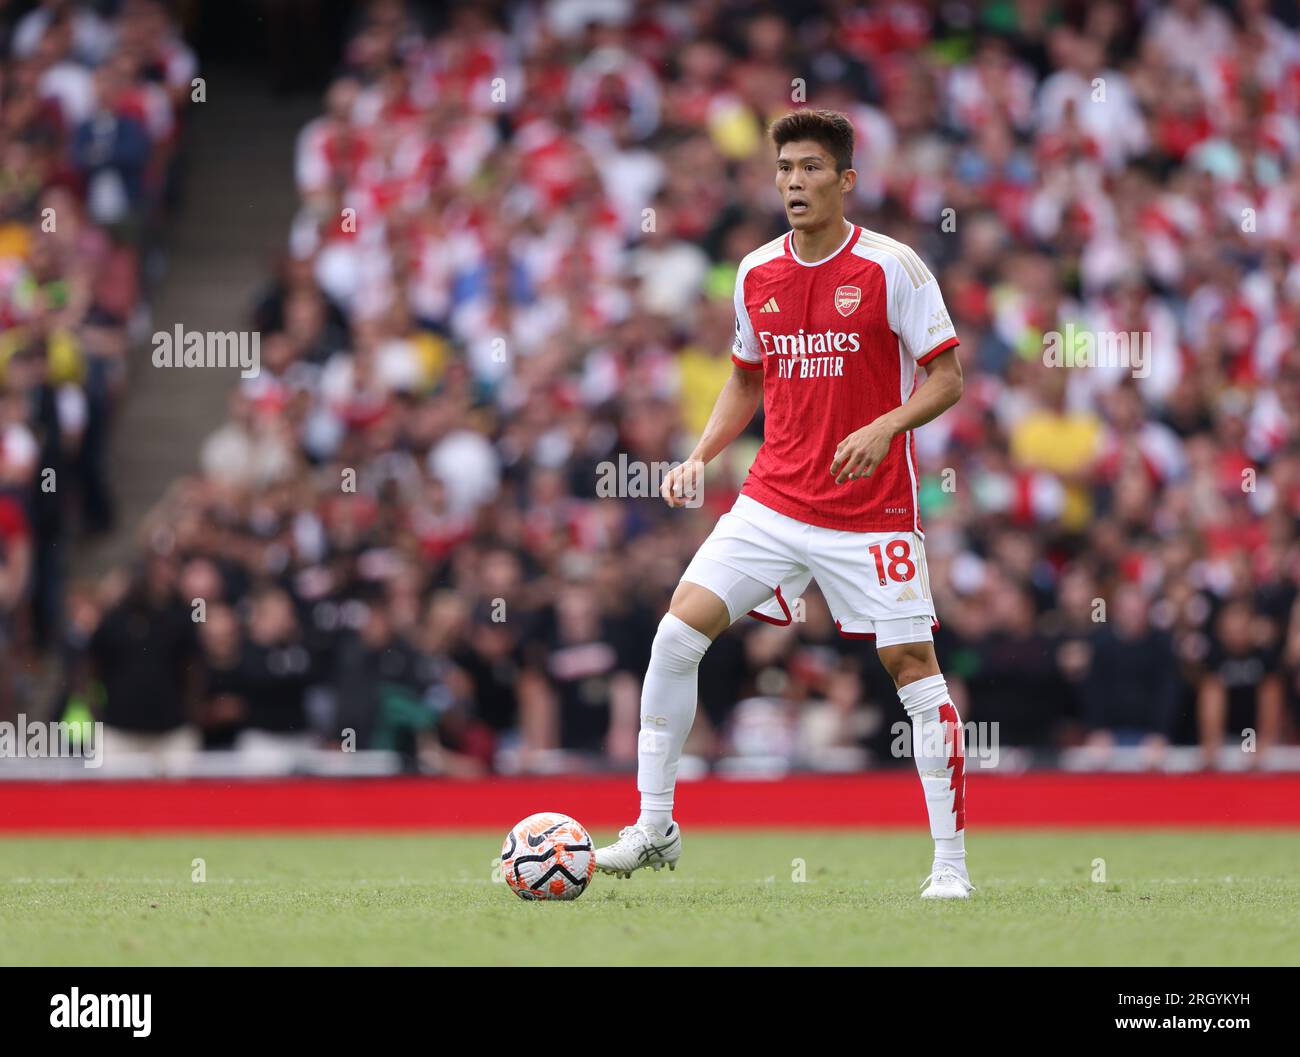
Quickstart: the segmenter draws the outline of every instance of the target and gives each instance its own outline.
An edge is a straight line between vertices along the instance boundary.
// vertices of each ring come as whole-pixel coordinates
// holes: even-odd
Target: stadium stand
[[[194,65],[175,37],[131,28],[162,9],[127,3],[116,23],[98,25],[81,5],[49,5],[15,27],[5,65],[0,307],[6,314],[0,637],[10,650],[22,605],[39,629],[58,628],[73,676],[60,708],[91,706],[123,747],[170,757],[199,747],[277,763],[315,747],[393,752],[406,767],[456,775],[633,767],[640,680],[657,620],[690,555],[734,497],[762,433],[761,419],[711,468],[701,508],[673,511],[626,479],[614,497],[601,490],[612,468],[661,465],[686,454],[730,368],[732,281],[740,256],[784,230],[765,125],[797,104],[843,109],[858,130],[856,221],[914,246],[938,276],[961,341],[966,398],[918,434],[923,524],[940,621],[936,647],[967,725],[997,724],[1007,767],[1295,767],[1300,676],[1300,328],[1300,36],[1261,0],[1227,6],[1184,0],[1136,13],[1130,4],[835,2],[780,5],[545,2],[457,6],[439,23],[395,0],[375,0],[359,15],[322,107],[296,144],[300,209],[249,324],[262,335],[263,368],[234,392],[228,421],[203,444],[199,471],[149,517],[140,567],[62,602],[41,519],[71,516],[40,505],[38,436],[60,436],[90,524],[105,516],[102,424],[138,290],[117,287],[158,199],[181,100],[165,90]],[[691,751],[697,771],[760,773],[888,767],[897,697],[869,649],[842,638],[814,590],[792,630],[745,620],[707,654]],[[59,228],[66,254],[29,234],[49,202],[85,216]],[[1078,335],[1108,335],[1128,359],[1082,362]],[[1222,753],[1252,730],[1259,752]],[[1045,360],[1055,334],[1065,362]]]

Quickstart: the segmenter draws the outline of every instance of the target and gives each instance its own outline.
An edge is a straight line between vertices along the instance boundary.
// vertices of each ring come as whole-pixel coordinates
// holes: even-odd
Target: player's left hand
[[[894,434],[890,427],[877,420],[845,437],[839,444],[830,471],[837,484],[869,476],[887,455]]]

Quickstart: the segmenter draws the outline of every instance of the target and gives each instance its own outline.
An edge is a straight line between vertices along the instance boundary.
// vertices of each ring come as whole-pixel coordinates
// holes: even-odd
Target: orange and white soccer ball
[[[503,845],[500,868],[504,880],[519,897],[528,900],[569,900],[577,898],[586,888],[595,870],[595,856],[591,838],[583,826],[573,819],[560,813],[544,812],[526,817],[510,831]]]

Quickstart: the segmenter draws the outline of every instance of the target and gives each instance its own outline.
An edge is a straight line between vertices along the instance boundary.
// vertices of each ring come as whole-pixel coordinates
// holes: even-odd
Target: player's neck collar
[[[859,230],[857,226],[846,219],[845,222],[848,226],[848,231],[843,241],[836,249],[826,256],[816,261],[806,261],[799,257],[795,248],[794,236],[795,232],[791,230],[787,236],[787,250],[790,256],[798,263],[807,267],[814,267],[827,262],[842,253],[854,238],[858,236]]]

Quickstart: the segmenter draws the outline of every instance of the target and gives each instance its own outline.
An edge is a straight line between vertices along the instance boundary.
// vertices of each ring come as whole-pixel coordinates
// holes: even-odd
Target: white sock
[[[956,836],[951,838],[935,838],[935,863],[947,861],[964,871],[965,863],[964,829],[957,832]]]
[[[698,667],[711,642],[708,637],[670,613],[662,619],[653,643],[650,661],[643,683],[641,702],[641,728],[638,743],[638,785],[641,813],[638,822],[652,826],[663,835],[671,824],[675,783],[681,753],[694,721],[697,702]]]
[[[945,680],[941,674],[915,681],[898,689],[899,697],[912,722],[912,744],[913,756],[923,787],[932,836],[935,842],[935,863],[947,862],[966,874],[964,837],[965,817],[964,743],[960,718],[949,698]]]

